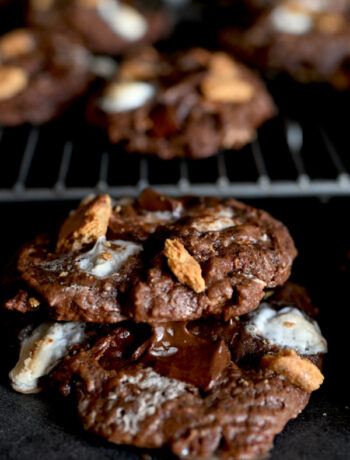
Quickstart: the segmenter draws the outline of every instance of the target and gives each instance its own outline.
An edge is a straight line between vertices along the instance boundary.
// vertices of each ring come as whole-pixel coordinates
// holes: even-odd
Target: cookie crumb
[[[30,297],[28,301],[29,301],[30,306],[33,308],[35,308],[39,307],[40,303],[36,298],[32,297]]]

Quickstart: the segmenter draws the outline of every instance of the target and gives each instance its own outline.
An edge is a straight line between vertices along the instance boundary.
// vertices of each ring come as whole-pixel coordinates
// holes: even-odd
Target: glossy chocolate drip
[[[213,387],[230,360],[230,352],[223,340],[211,341],[197,337],[187,330],[186,323],[180,322],[167,322],[154,327],[154,334],[150,340],[148,349],[143,359],[143,361],[149,365],[153,365],[155,371],[164,376],[193,384],[206,391]]]

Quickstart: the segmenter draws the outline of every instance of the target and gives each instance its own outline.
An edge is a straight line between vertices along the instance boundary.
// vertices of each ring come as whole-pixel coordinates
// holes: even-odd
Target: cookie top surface
[[[58,31],[72,33],[90,50],[97,53],[116,55],[140,43],[152,43],[169,34],[171,27],[171,21],[167,14],[160,8],[147,8],[142,2],[134,1],[102,0],[74,0],[70,1],[50,0],[34,0],[29,3],[28,19],[29,23],[46,29],[51,28]]]
[[[282,284],[289,276],[292,263],[296,253],[293,241],[285,227],[266,213],[231,199],[186,197],[177,199],[160,195],[151,190],[145,190],[137,200],[121,199],[112,205],[108,194],[85,201],[62,225],[58,235],[41,235],[21,249],[15,262],[16,270],[6,283],[16,295],[5,304],[8,309],[23,311],[39,308],[29,304],[28,297],[36,297],[49,316],[62,320],[80,320],[104,323],[117,322],[129,316],[139,322],[154,322],[174,320],[188,320],[210,315],[229,317],[244,314],[257,307],[264,294],[265,288],[272,288]]]
[[[254,19],[251,25],[243,29],[238,27],[230,27],[221,31],[219,37],[222,44],[255,66],[263,70],[287,73],[301,82],[327,82],[340,89],[348,88],[348,77],[347,62],[349,58],[350,29],[349,18],[350,11],[349,2],[334,3],[317,1],[303,2],[296,0],[285,0],[276,2],[269,8],[265,10]]]
[[[66,106],[86,90],[92,77],[88,55],[82,47],[61,35],[53,35],[47,36],[33,29],[17,29],[0,37],[0,124],[9,125],[17,125],[29,122],[35,124],[40,124],[50,120],[61,113]]]
[[[290,296],[282,290],[278,294],[279,298],[267,300],[267,305],[278,316],[283,316],[286,305],[295,315],[303,317],[305,323],[295,323],[296,335],[306,334],[311,330],[315,332],[312,353],[302,353],[291,341],[285,346],[267,341],[255,352],[244,346],[248,336],[243,334],[251,324],[251,316],[227,323],[213,321],[208,328],[206,322],[186,323],[170,323],[155,326],[140,346],[140,338],[145,332],[138,332],[137,326],[124,324],[68,356],[52,375],[52,379],[64,394],[76,394],[79,413],[85,428],[116,443],[148,448],[168,447],[174,453],[183,458],[206,458],[214,455],[218,458],[259,458],[268,452],[276,435],[290,418],[294,418],[306,406],[311,388],[317,389],[323,379],[318,367],[327,348],[316,323],[305,312],[311,308],[304,292],[299,293],[299,306],[290,303]],[[273,326],[276,335],[292,327],[284,319]],[[311,387],[302,379],[306,371],[311,377]],[[290,284],[287,290],[301,289]],[[254,333],[249,341],[254,341]]]
[[[350,0],[293,0],[288,3],[293,3],[297,6],[306,9],[317,12],[331,12],[346,13],[350,11]],[[244,0],[245,5],[254,9],[257,11],[261,11],[268,8],[275,7],[281,4],[286,3],[285,0]]]
[[[124,59],[114,79],[91,102],[87,115],[89,120],[105,129],[112,143],[124,142],[127,151],[155,155],[163,159],[178,157],[204,158],[215,154],[222,148],[239,148],[251,141],[260,125],[275,114],[275,107],[262,81],[248,69],[222,52],[212,52],[202,49],[193,49],[168,55],[158,53],[154,48],[141,48]]]

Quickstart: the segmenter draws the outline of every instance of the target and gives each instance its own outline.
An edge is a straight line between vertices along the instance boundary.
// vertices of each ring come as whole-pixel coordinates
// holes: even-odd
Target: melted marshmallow
[[[9,374],[12,387],[17,391],[24,393],[33,393],[39,391],[38,381],[41,376],[47,375],[68,352],[72,346],[82,341],[85,337],[85,325],[82,323],[71,322],[63,323],[47,322],[40,325],[32,331],[30,335],[23,340],[21,344],[19,360],[16,365]]]
[[[108,86],[99,104],[102,110],[108,113],[113,113],[124,112],[134,110],[144,105],[155,95],[155,87],[149,83],[133,81],[135,82],[129,82],[113,83]]]
[[[128,241],[120,240],[106,241],[105,237],[101,237],[97,241],[92,249],[88,252],[80,257],[78,263],[80,269],[86,273],[90,274],[99,279],[104,279],[109,277],[118,272],[125,264],[130,257],[139,253],[142,249],[141,245]]]
[[[275,8],[274,8],[271,14],[271,19],[274,27],[279,31],[285,33],[296,35],[302,35],[308,33],[312,29],[313,25],[313,20],[310,14],[306,12],[298,11],[294,10],[286,5],[281,5]]]
[[[93,73],[99,77],[104,78],[110,78],[116,73],[117,69],[117,64],[115,60],[107,56],[90,56],[90,67]]]
[[[168,211],[148,211],[144,216],[142,216],[143,220],[148,223],[158,223],[162,222],[171,221],[174,219],[174,215],[172,212]]]
[[[286,307],[278,311],[272,308],[267,304],[261,304],[258,310],[251,315],[251,318],[245,329],[252,335],[261,337],[265,339],[269,342],[282,348],[294,349],[297,352],[303,354],[310,354],[325,353],[327,350],[327,342],[323,337],[317,323],[309,319],[299,310],[293,307]]]
[[[114,421],[118,426],[118,428],[133,435],[137,434],[139,430],[139,424],[147,418],[155,414],[158,408],[168,402],[181,396],[190,386],[180,381],[162,376],[150,369],[145,369],[136,376],[126,376],[119,382],[119,388],[109,394],[107,397],[110,402],[110,409],[118,408],[114,412]],[[123,394],[127,388],[135,390],[125,398],[125,402],[132,402],[135,404],[124,407],[121,400]],[[115,403],[119,400],[119,404]]]
[[[115,33],[128,41],[135,41],[141,39],[147,31],[148,26],[147,22],[141,14],[134,8],[129,5],[113,0],[100,0],[97,5],[97,12],[100,17],[113,31]]]
[[[221,206],[209,215],[197,218],[193,222],[191,226],[198,231],[202,233],[212,231],[220,231],[232,227],[236,224],[232,217],[234,216],[234,212],[232,208]]]

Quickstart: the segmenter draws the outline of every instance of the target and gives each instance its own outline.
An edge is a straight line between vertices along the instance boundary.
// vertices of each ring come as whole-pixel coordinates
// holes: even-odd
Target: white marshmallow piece
[[[103,78],[111,78],[116,72],[118,67],[115,60],[107,56],[91,56],[90,61],[90,67],[92,72],[97,76]]]
[[[257,336],[265,339],[272,344],[276,345],[284,349],[292,349],[301,354],[314,354],[327,352],[327,343],[322,335],[318,324],[314,321],[308,318],[299,309],[292,307],[285,307],[278,311],[272,308],[267,303],[262,303],[258,310],[251,314],[251,318],[246,327],[247,332],[253,336]]]
[[[195,219],[191,226],[198,231],[202,233],[212,231],[221,231],[228,228],[232,227],[236,225],[236,223],[233,218],[234,212],[232,208],[221,206],[212,213],[206,216],[200,217]]]
[[[99,279],[105,279],[117,273],[125,264],[130,257],[139,253],[142,249],[141,245],[128,241],[120,240],[106,241],[105,237],[101,237],[97,241],[92,249],[88,252],[80,257],[78,263],[79,268],[86,273],[94,276]]]
[[[74,345],[81,342],[85,337],[85,326],[83,323],[71,322],[64,323],[50,322],[45,322],[33,330],[31,334],[22,341],[19,359],[16,365],[9,374],[12,387],[17,391],[23,393],[35,393],[40,390],[39,383],[39,378],[48,374],[69,351]]]
[[[170,222],[175,219],[174,218],[174,214],[172,212],[168,211],[149,211],[143,216],[143,220],[147,223],[153,223],[155,224],[163,222]]]
[[[207,217],[200,218],[193,223],[192,226],[194,228],[198,231],[202,233],[212,231],[221,231],[228,228],[232,227],[236,224],[232,219],[224,217],[218,218],[217,219],[209,216],[205,216]]]
[[[115,33],[125,40],[130,41],[135,41],[141,39],[146,34],[148,26],[147,22],[141,14],[134,8],[126,4],[113,0],[100,0],[97,5],[97,12],[100,17],[113,31]]]
[[[108,113],[117,113],[131,111],[143,106],[155,95],[155,89],[153,85],[145,82],[138,82],[127,82],[113,83],[109,85],[100,101],[99,105],[102,110]]]
[[[312,29],[313,25],[313,20],[310,14],[300,11],[294,10],[286,5],[280,5],[273,9],[271,13],[271,20],[273,25],[279,32],[296,35],[300,35],[307,34]]]

